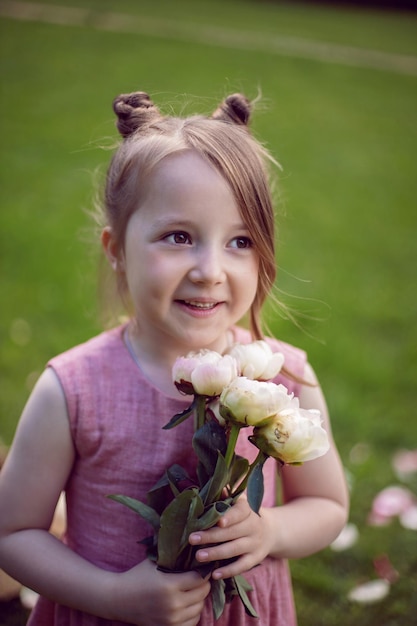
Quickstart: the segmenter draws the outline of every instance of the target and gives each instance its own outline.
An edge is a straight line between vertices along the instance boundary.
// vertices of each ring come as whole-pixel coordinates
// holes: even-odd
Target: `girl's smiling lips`
[[[186,308],[189,311],[196,313],[208,313],[218,308],[218,306],[222,304],[222,301],[202,299],[176,299],[175,302]]]

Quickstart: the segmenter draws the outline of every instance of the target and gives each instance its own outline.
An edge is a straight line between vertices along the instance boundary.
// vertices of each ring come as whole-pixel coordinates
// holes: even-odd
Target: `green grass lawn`
[[[207,112],[226,94],[240,89],[253,98],[261,88],[263,100],[252,126],[283,165],[280,183],[278,281],[282,299],[294,310],[301,326],[270,310],[268,320],[276,335],[306,349],[324,387],[333,421],[334,433],[352,485],[351,521],[359,527],[360,541],[349,551],[334,554],[330,549],[292,565],[300,626],[408,626],[417,612],[415,532],[395,524],[382,528],[367,527],[366,520],[375,493],[396,481],[390,461],[396,449],[417,449],[416,391],[417,377],[417,257],[416,238],[417,75],[412,73],[323,61],[273,52],[273,37],[299,38],[403,56],[417,56],[417,15],[284,2],[160,0],[151,2],[61,0],[68,6],[92,9],[85,26],[0,19],[1,73],[0,265],[1,269],[0,348],[0,436],[10,444],[19,415],[34,382],[49,358],[99,331],[96,283],[99,250],[87,211],[92,208],[96,169],[103,171],[111,154],[100,147],[116,140],[111,102],[118,93],[143,88],[168,109]],[[376,576],[373,560],[386,553],[400,576],[386,599],[373,605],[353,604],[346,598],[351,587]],[[101,14],[107,11],[159,19],[156,29],[138,33],[96,28]],[[200,44],[195,34],[204,28],[205,39]],[[367,454],[357,457],[358,444]]]

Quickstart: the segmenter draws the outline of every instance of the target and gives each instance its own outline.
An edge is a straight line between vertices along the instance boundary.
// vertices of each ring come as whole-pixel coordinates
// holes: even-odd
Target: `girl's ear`
[[[110,226],[106,226],[103,230],[101,236],[101,241],[103,249],[108,259],[113,270],[117,272],[123,270],[124,268],[123,254],[119,250],[116,241],[114,237],[112,228]]]

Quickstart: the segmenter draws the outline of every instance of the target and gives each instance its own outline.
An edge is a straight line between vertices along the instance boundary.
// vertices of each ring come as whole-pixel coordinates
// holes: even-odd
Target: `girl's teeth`
[[[214,307],[216,305],[213,303],[206,303],[198,302],[186,301],[186,305],[187,304],[194,307],[204,309],[209,309]]]

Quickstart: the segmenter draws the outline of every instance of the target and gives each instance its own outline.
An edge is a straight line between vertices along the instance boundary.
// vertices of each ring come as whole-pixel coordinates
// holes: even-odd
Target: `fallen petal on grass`
[[[413,505],[401,514],[399,518],[400,523],[404,528],[412,530],[417,530],[417,505]]]
[[[342,530],[336,539],[332,542],[330,546],[332,550],[337,552],[346,550],[352,547],[357,541],[359,536],[359,532],[357,526],[349,522]]]
[[[412,474],[417,472],[417,450],[407,450],[403,449],[397,451],[394,455],[392,459],[392,466],[397,476],[401,480],[407,480],[410,476]]]
[[[350,460],[353,464],[358,465],[365,463],[368,459],[370,455],[371,451],[370,446],[366,443],[362,442],[358,442],[355,446],[353,446],[350,452],[349,456]]]
[[[370,515],[368,518],[368,523],[372,525],[384,525],[384,518],[387,524],[391,518],[401,515],[411,507],[414,505],[414,496],[411,491],[401,486],[394,485],[386,488],[379,492],[373,501]]]
[[[385,516],[374,513],[376,512],[371,511],[368,516],[367,519],[367,524],[371,526],[386,526],[390,525],[392,521],[392,517],[390,516]]]
[[[399,577],[399,573],[394,567],[389,559],[388,555],[384,554],[374,559],[374,564],[375,570],[379,577],[384,580],[391,584],[397,581]]]
[[[372,580],[362,584],[352,589],[348,595],[348,599],[353,602],[368,604],[379,602],[389,594],[390,589],[390,585],[388,581],[381,579]]]

